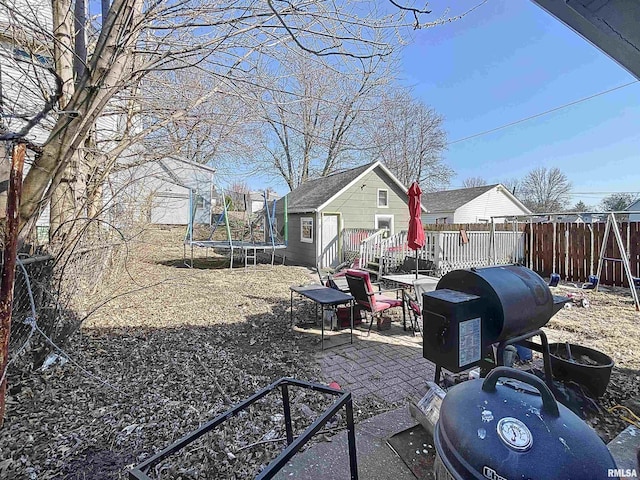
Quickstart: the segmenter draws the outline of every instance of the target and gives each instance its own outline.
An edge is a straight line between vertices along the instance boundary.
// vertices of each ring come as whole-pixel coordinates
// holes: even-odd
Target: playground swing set
[[[611,262],[620,263],[626,277],[634,303],[636,311],[640,311],[640,300],[637,289],[640,287],[640,278],[633,276],[628,254],[625,247],[614,212],[607,214],[607,221],[598,260],[597,273],[589,276],[589,282],[582,285],[581,289],[593,289],[598,292],[599,283],[603,270],[607,262]],[[613,234],[614,242],[620,253],[620,258],[608,257],[606,255],[608,240],[611,234]],[[550,279],[549,285],[555,287],[559,285],[560,275],[556,273],[552,273]]]
[[[600,258],[597,271],[596,278],[600,279],[605,261],[621,262],[627,279],[635,306],[636,311],[640,311],[640,301],[637,289],[640,285],[640,278],[634,277],[631,268],[628,255],[625,249],[624,244],[614,213],[610,213],[607,218],[604,236],[600,252]],[[612,231],[620,254],[620,258],[605,257],[607,243],[609,236]],[[595,288],[596,292],[599,286],[597,282]]]
[[[284,206],[284,238],[279,237],[275,226],[276,200],[269,205],[267,192],[263,192],[264,206],[256,215],[250,215],[238,235],[234,238],[229,214],[232,210],[232,203],[222,190],[222,210],[214,213],[212,203],[192,189],[189,196],[189,220],[185,234],[183,245],[183,262],[186,267],[193,268],[194,262],[194,247],[204,248],[207,257],[209,248],[228,253],[230,260],[230,268],[233,269],[235,254],[240,254],[243,259],[245,271],[250,266],[256,267],[259,253],[271,253],[271,266],[274,266],[276,251],[285,249],[287,245],[288,229],[287,198],[283,198]],[[197,235],[196,223],[198,199],[209,205],[209,232],[206,239],[196,239]],[[214,235],[217,229],[224,225],[226,240],[214,240]],[[256,237],[256,232],[263,232],[262,240]],[[282,258],[284,264],[285,257],[283,253]],[[190,256],[186,255],[189,248]]]

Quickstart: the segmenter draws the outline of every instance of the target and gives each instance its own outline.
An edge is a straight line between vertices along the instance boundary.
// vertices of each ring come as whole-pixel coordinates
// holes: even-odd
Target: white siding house
[[[54,66],[52,48],[51,33],[53,29],[51,0],[8,0],[0,4],[0,104],[2,108],[0,114],[0,131],[16,133],[22,129],[26,123],[43,109],[46,100],[56,92],[55,76],[48,70]],[[118,137],[119,114],[113,109],[116,99],[106,106],[102,115],[96,119],[95,139],[100,148],[107,150],[114,146],[112,140]],[[43,145],[59,116],[64,114],[53,110],[27,132],[26,139],[37,145]],[[9,141],[0,145],[0,182],[8,178],[11,154]],[[49,227],[49,204],[47,203],[43,208],[36,223],[37,227]],[[29,172],[34,154],[28,150],[25,165],[25,175]],[[4,216],[5,191],[0,190],[0,216]]]
[[[423,193],[422,202],[428,213],[422,215],[423,224],[484,223],[490,222],[492,216],[526,215],[531,213],[509,190],[500,184],[477,187],[436,192]]]
[[[259,212],[264,209],[265,203],[265,191],[250,191],[251,210],[251,214]],[[273,192],[267,192],[268,197],[267,199],[269,208],[272,208],[273,202],[275,200],[279,200],[280,196]]]
[[[193,210],[195,223],[207,224],[211,223],[211,204],[214,170],[206,165],[201,165],[175,157],[171,157],[145,163],[110,175],[110,188],[106,199],[112,217],[112,221],[120,225],[125,223],[138,221],[169,225],[188,225],[191,213],[190,206]]]
[[[0,4],[0,86],[2,110],[0,125],[3,131],[18,132],[26,123],[28,119],[40,111],[44,105],[44,96],[50,96],[56,92],[56,85],[54,77],[47,69],[53,65],[51,47],[48,35],[52,30],[51,2],[44,0],[10,0]],[[53,122],[53,116],[49,115],[31,130],[26,139],[41,145],[48,136],[48,130]]]
[[[633,212],[631,211],[640,212],[640,199],[638,199],[638,200],[630,205],[626,210],[631,212]],[[632,222],[640,222],[640,214],[638,213],[634,213],[636,214],[630,214],[629,217],[629,221]]]

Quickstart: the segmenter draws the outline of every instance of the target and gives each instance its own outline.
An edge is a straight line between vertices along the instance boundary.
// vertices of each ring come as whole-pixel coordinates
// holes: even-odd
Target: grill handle
[[[521,381],[537,389],[541,395],[543,406],[543,410],[552,416],[559,417],[559,409],[555,397],[547,385],[535,375],[515,369],[506,367],[496,367],[486,376],[481,389],[486,392],[495,392],[498,379],[504,377]]]

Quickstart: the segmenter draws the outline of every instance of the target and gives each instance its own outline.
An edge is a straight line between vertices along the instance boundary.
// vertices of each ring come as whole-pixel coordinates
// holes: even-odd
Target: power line
[[[605,192],[572,192],[572,194],[576,195],[581,194],[585,195],[589,195],[614,194],[636,194],[640,193],[640,192],[636,191],[609,191]]]
[[[461,142],[477,137],[481,136],[525,122],[565,108],[612,92],[629,86],[638,83],[640,80],[634,80],[634,81],[588,96],[562,105],[534,115],[521,119],[484,131],[474,134],[449,142],[448,145],[452,145]]]

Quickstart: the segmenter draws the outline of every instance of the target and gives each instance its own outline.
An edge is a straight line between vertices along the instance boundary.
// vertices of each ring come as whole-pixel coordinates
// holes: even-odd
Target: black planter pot
[[[570,380],[585,386],[594,395],[598,397],[603,395],[606,391],[609,381],[614,362],[612,358],[605,354],[596,350],[583,346],[571,344],[569,346],[574,361],[569,360],[561,357],[568,357],[566,344],[562,343],[549,343],[550,355],[550,361],[554,377],[561,380]],[[592,365],[581,363],[581,357],[586,357],[598,365]]]

